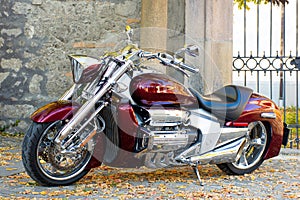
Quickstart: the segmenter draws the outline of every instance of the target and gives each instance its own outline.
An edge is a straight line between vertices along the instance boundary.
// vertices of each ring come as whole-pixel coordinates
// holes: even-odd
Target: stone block
[[[32,0],[32,5],[38,5],[36,6],[42,5],[43,1],[41,0]]]
[[[18,105],[9,105],[1,104],[0,107],[0,115],[2,119],[19,119],[28,118],[35,109],[34,110],[34,106],[28,104]]]
[[[7,34],[5,35],[16,37],[22,34],[22,30],[20,28],[16,28],[14,29],[2,29],[1,31],[1,35]]]
[[[29,92],[32,94],[40,94],[41,92],[41,88],[40,90],[41,85],[41,81],[43,81],[43,77],[40,75],[35,74],[31,79],[31,80],[29,84]]]
[[[0,48],[3,47],[4,43],[4,40],[1,36],[0,38]]]
[[[137,1],[126,1],[123,3],[116,4],[115,13],[115,14],[125,17],[132,16],[136,13],[137,5]]]
[[[10,73],[11,72],[3,72],[5,73],[0,73],[0,86],[1,88],[1,83],[7,78]]]
[[[17,72],[18,71],[19,71],[22,66],[22,60],[21,60],[17,58],[5,59],[3,58],[1,61],[0,66],[4,69],[11,69]]]

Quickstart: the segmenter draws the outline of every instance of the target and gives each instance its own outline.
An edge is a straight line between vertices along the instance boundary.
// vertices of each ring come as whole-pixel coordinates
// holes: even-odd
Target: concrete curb
[[[300,156],[300,149],[294,149],[286,148],[282,148],[280,152],[280,154],[285,155],[296,155]]]

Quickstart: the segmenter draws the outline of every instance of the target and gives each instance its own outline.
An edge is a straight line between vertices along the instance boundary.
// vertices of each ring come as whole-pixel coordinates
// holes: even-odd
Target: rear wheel
[[[264,160],[264,157],[267,151],[270,140],[270,134],[265,125],[260,121],[250,123],[248,127],[249,129],[244,147],[240,152],[235,162],[231,163],[225,163],[217,165],[221,170],[228,174],[233,175],[241,175],[253,172],[255,170],[261,165]]]
[[[86,169],[86,166],[89,162],[92,156],[94,145],[88,142],[85,147],[71,151],[62,151],[59,145],[54,144],[54,138],[64,125],[62,121],[57,121],[52,123],[33,123],[26,134],[22,146],[22,158],[25,169],[29,176],[40,184],[49,186],[66,185],[72,184],[82,178],[86,174],[88,173],[89,169]]]

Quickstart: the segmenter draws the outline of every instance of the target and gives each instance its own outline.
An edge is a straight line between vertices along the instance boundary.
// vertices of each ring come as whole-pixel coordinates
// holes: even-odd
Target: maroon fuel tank
[[[130,93],[133,99],[138,105],[143,106],[151,107],[152,106],[163,106],[170,107],[174,106],[189,107],[194,107],[198,106],[197,99],[191,94],[189,90],[180,83],[163,74],[148,73],[146,74],[139,75],[133,78],[130,84]]]

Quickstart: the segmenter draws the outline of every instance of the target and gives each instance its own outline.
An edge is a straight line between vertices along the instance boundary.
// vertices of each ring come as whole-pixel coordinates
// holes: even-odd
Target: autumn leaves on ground
[[[230,176],[226,175],[213,165],[199,166],[199,171],[206,186],[200,187],[198,181],[191,167],[185,167],[162,169],[156,171],[148,169],[120,169],[104,166],[94,169],[90,172],[82,179],[74,185],[61,187],[44,187],[38,185],[24,172],[9,176],[4,177],[0,177],[0,199],[30,199],[34,198],[43,199],[67,199],[71,198],[90,199],[191,199],[233,199],[300,199],[300,171],[299,158],[296,157],[291,159],[274,159],[265,161],[263,165],[254,173],[242,176]],[[16,162],[21,161],[20,145],[11,145],[3,146],[3,143],[0,148],[0,168],[10,171],[16,170],[8,165],[13,160]]]

